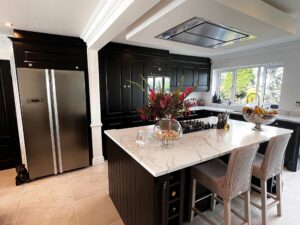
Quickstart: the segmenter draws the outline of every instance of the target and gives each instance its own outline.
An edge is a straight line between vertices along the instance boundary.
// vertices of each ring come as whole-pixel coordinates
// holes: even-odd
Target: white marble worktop
[[[264,131],[255,131],[251,128],[255,125],[250,123],[234,120],[230,120],[230,129],[226,131],[222,129],[213,129],[195,132],[184,134],[182,139],[174,141],[172,148],[166,148],[161,146],[161,141],[153,138],[148,143],[141,147],[136,144],[136,137],[139,130],[143,130],[151,135],[153,129],[153,125],[139,127],[114,130],[107,130],[103,132],[109,137],[151,174],[156,177],[176,171],[229,153],[235,149],[241,147],[256,143],[260,143],[270,140],[272,137],[287,133],[292,133],[292,130],[285,129],[268,126],[263,126]],[[199,120],[212,123],[217,123],[217,117],[207,117]]]
[[[238,114],[242,115],[241,108],[241,106],[239,110],[238,110],[228,107],[226,109],[224,105],[224,107],[210,106],[196,106],[191,108],[192,111],[201,110],[206,110],[220,112],[226,112],[226,111],[231,114]],[[289,122],[300,123],[300,116],[295,116],[280,114],[279,112],[278,119],[278,120],[287,121]]]

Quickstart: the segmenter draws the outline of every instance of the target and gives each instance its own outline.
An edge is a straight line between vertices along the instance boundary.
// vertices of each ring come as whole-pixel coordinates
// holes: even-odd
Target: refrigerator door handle
[[[56,139],[56,144],[58,156],[59,170],[60,173],[63,173],[62,158],[61,147],[60,136],[59,121],[58,112],[57,101],[56,88],[55,77],[55,73],[53,69],[51,69],[51,80],[53,105],[54,119],[54,123]]]
[[[57,168],[57,161],[55,149],[56,149],[55,145],[55,141],[53,117],[52,103],[51,96],[50,83],[49,70],[45,70],[46,84],[46,88],[48,107],[49,115],[50,131],[51,139],[52,153],[54,170],[54,174],[56,174],[58,173]]]

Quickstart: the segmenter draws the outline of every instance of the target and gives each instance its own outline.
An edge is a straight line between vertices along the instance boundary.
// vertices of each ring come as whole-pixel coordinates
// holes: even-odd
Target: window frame
[[[284,65],[281,63],[275,63],[273,64],[267,64],[251,65],[235,67],[220,69],[215,69],[217,77],[216,82],[217,80],[216,88],[216,92],[219,97],[220,95],[221,79],[221,75],[222,73],[231,72],[233,73],[232,83],[231,96],[230,100],[232,104],[239,105],[243,105],[245,104],[240,104],[235,102],[236,88],[237,71],[240,69],[251,68],[258,68],[257,76],[256,89],[256,93],[259,93],[260,99],[261,104],[268,104],[264,102],[267,74],[267,70],[271,68],[278,67],[283,67],[283,77],[284,75]],[[221,99],[222,101],[226,99]],[[262,90],[259,89],[261,88]]]

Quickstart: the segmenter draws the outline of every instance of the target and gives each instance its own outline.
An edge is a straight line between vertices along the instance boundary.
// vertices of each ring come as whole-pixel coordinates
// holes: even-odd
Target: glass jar
[[[183,134],[181,125],[180,124],[176,119],[171,118],[171,116],[167,116],[167,117],[156,120],[156,122],[153,131],[153,136],[158,139],[162,140],[162,145],[165,146],[170,146],[171,142],[171,141],[180,139],[181,137],[182,139],[182,134]]]

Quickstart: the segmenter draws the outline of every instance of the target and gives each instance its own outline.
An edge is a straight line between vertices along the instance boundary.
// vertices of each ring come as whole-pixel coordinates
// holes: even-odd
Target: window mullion
[[[261,96],[260,93],[260,87],[261,79],[260,81],[261,77],[261,67],[262,66],[258,67],[258,74],[257,79],[256,92],[260,97],[259,101],[262,102]]]
[[[231,102],[234,103],[235,101],[236,87],[237,73],[237,69],[235,69],[231,72],[233,72],[232,89],[232,91]]]
[[[269,67],[270,66],[265,66],[264,69],[263,74],[263,78],[262,93],[262,97],[261,95],[262,101],[260,102],[264,103],[264,99],[266,86],[267,72],[267,71]]]

